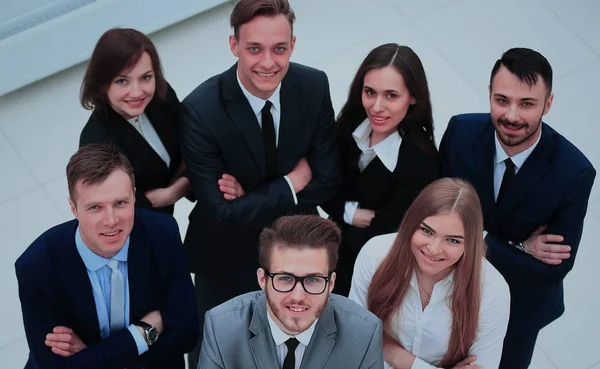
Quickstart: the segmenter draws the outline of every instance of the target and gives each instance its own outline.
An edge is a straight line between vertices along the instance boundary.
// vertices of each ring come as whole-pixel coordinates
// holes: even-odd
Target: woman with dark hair
[[[183,174],[185,167],[180,147],[178,116],[180,103],[173,89],[164,79],[158,54],[154,46],[147,36],[133,29],[114,28],[104,33],[99,40],[94,50],[81,86],[81,103],[84,108],[93,111],[80,136],[79,147],[92,143],[108,143],[127,156],[135,169],[136,206],[172,214],[175,202],[190,192],[189,179]]]
[[[442,178],[427,186],[408,209],[397,234],[380,235],[372,239],[363,247],[356,261],[350,298],[377,315],[384,322],[384,359],[388,368],[404,369],[431,368],[498,369],[509,317],[510,295],[507,283],[500,274],[485,258],[486,247],[483,238],[483,217],[479,199],[472,185],[459,179]]]
[[[409,47],[392,44],[386,44],[373,49],[362,63],[350,87],[348,99],[337,118],[337,137],[342,152],[343,184],[337,196],[323,208],[342,228],[343,240],[340,250],[340,260],[338,264],[336,292],[345,295],[349,292],[352,270],[356,256],[366,241],[375,236],[396,231],[406,210],[421,190],[428,184],[439,177],[436,145],[434,139],[432,109],[426,76],[420,59]]]

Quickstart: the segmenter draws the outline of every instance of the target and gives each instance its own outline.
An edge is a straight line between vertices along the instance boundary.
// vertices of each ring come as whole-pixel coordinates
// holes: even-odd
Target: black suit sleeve
[[[338,147],[335,137],[334,117],[334,113],[330,96],[328,80],[323,72],[323,78],[324,84],[322,88],[324,95],[320,109],[317,128],[312,140],[310,150],[307,159],[312,172],[312,180],[303,190],[297,194],[299,207],[304,211],[309,211],[317,206],[325,204],[329,200],[335,195],[342,181],[340,167]]]
[[[291,212],[296,209],[290,187],[285,179],[281,177],[268,183],[249,193],[232,201],[225,200],[218,186],[218,181],[223,173],[227,173],[227,169],[220,155],[218,145],[213,135],[192,107],[183,103],[183,150],[194,194],[197,200],[197,205],[204,208],[203,213],[212,215],[204,220],[210,222],[215,230],[229,235],[234,234],[244,234],[251,230],[260,230],[266,225],[271,223],[277,216]]]
[[[485,239],[488,244],[488,258],[505,278],[509,284],[521,285],[527,287],[544,290],[551,290],[558,286],[573,267],[581,238],[589,198],[596,173],[595,169],[591,168],[582,173],[573,183],[570,189],[565,195],[561,205],[557,210],[548,225],[544,233],[564,236],[562,244],[571,246],[571,256],[558,265],[548,265],[530,255],[520,251],[509,245],[507,241],[494,234],[488,234]]]

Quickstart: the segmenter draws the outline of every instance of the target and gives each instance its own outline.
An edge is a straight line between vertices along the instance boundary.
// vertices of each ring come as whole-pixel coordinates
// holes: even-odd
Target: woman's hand
[[[150,190],[144,193],[145,197],[151,202],[153,208],[159,208],[171,205],[175,203],[178,199],[173,194],[170,187],[165,188],[158,188]]]
[[[477,360],[476,355],[471,355],[466,358],[455,365],[452,369],[483,369],[481,366],[477,365],[470,365]]]
[[[369,226],[371,222],[371,221],[375,215],[375,211],[368,209],[360,209],[360,208],[355,211],[352,221],[352,225],[359,228],[365,228]]]

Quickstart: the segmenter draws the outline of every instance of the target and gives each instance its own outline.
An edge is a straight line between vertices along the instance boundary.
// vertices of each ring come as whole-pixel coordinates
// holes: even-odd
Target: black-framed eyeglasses
[[[323,294],[331,278],[330,276],[312,276],[312,275],[300,277],[285,273],[271,273],[265,269],[264,271],[266,275],[270,277],[272,281],[272,286],[275,291],[284,293],[292,291],[296,286],[299,281],[303,288],[308,294],[315,295]]]

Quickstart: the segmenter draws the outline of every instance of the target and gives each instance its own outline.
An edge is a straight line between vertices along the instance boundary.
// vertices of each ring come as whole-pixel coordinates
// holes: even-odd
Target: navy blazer
[[[195,295],[186,264],[179,231],[175,220],[170,216],[137,208],[128,255],[128,266],[130,301],[130,322],[135,323],[150,311],[160,310],[164,325],[164,331],[154,345],[145,353],[139,356],[135,342],[129,331],[124,329],[101,340],[98,318],[91,285],[84,263],[76,249],[75,236],[79,221],[73,220],[54,227],[43,234],[27,248],[15,264],[24,323],[30,353],[26,368],[66,369],[71,368],[101,369],[114,368],[184,368],[184,354],[194,348],[199,335],[199,327]],[[44,343],[46,334],[51,333],[54,326],[71,327],[88,347],[67,359],[54,353]]]
[[[162,208],[154,208],[144,193],[152,189],[168,187],[180,174],[183,161],[180,145],[180,130],[179,123],[180,103],[175,92],[168,84],[164,102],[155,96],[145,109],[145,113],[168,153],[170,158],[170,165],[168,166],[138,131],[118,113],[109,107],[106,112],[95,109],[80,134],[79,147],[94,143],[104,143],[111,144],[128,158],[134,168],[136,191],[136,206],[166,213],[173,214],[174,205],[167,206]]]
[[[192,187],[197,203],[190,216],[190,223],[185,240],[187,255],[193,272],[200,274],[212,286],[224,293],[229,298],[258,288],[255,277],[258,266],[258,240],[261,230],[279,216],[291,214],[316,213],[316,206],[324,203],[334,196],[341,182],[337,149],[334,137],[334,116],[326,74],[321,71],[290,62],[289,69],[282,81],[280,90],[281,114],[277,155],[277,178],[271,181],[266,180],[265,154],[261,129],[250,105],[240,87],[236,76],[237,64],[221,74],[208,79],[183,100],[182,146]],[[294,203],[292,190],[284,178],[302,158],[306,158],[312,170],[312,181],[297,195],[298,205]],[[245,190],[245,195],[232,201],[225,200],[217,182],[224,172],[233,175]]]
[[[534,332],[556,319],[564,312],[563,291],[563,279],[573,267],[581,236],[589,198],[596,172],[589,160],[572,144],[548,125],[543,124],[540,141],[517,174],[511,186],[507,188],[503,201],[496,207],[493,182],[495,145],[495,129],[492,124],[490,114],[468,114],[452,117],[439,147],[442,164],[442,175],[467,179],[476,189],[480,197],[487,232],[488,259],[505,278],[511,290],[511,315],[508,334]],[[516,243],[525,241],[541,225],[548,225],[544,233],[564,236],[564,244],[571,246],[571,257],[556,266],[548,265],[510,245],[509,241]]]

